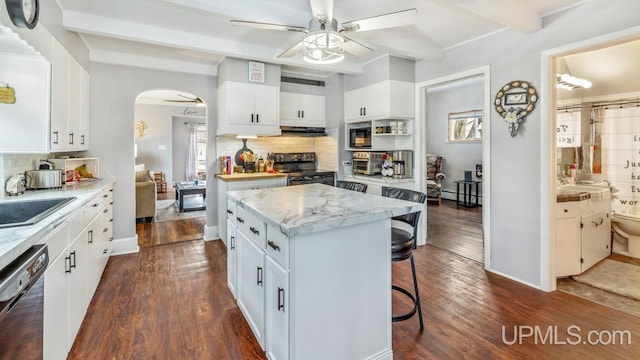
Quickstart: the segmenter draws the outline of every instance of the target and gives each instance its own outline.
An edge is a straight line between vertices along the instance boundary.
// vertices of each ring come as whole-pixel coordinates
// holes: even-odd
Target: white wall
[[[191,93],[203,99],[208,109],[207,125],[210,130],[215,128],[217,81],[216,77],[104,64],[91,63],[91,150],[113,174],[116,180],[114,191],[114,238],[129,242],[136,237],[135,228],[134,147],[134,114],[136,97],[144,91],[158,89],[174,89]],[[207,196],[207,226],[215,226],[217,217],[217,207],[215,196]],[[208,173],[214,173],[213,161],[216,157],[216,146],[208,146]],[[211,181],[207,183],[207,192],[214,195],[217,191],[215,182]],[[215,144],[215,131],[208,131],[209,144]]]
[[[548,242],[547,234],[541,234],[542,214],[549,212],[541,206],[549,194],[539,174],[546,172],[549,166],[549,159],[541,156],[548,149],[542,149],[542,144],[549,142],[547,133],[541,134],[541,124],[550,120],[537,108],[521,126],[519,135],[514,138],[509,136],[507,126],[494,110],[491,117],[492,128],[490,141],[491,155],[491,236],[491,270],[540,287],[542,270],[548,264],[541,264],[541,241]],[[505,31],[447,51],[443,60],[439,62],[420,61],[416,65],[416,83],[483,66],[491,65],[491,94],[496,93],[500,87],[512,80],[527,80],[537,89],[542,101],[548,101],[548,89],[541,89],[541,52],[550,49],[611,33],[640,25],[640,2],[636,0],[593,0],[573,9],[544,18],[542,30],[529,34],[512,31]]]
[[[455,199],[456,185],[454,181],[464,179],[464,170],[472,170],[475,177],[475,165],[482,162],[482,142],[448,142],[448,114],[454,112],[460,112],[483,109],[483,90],[484,84],[483,77],[475,77],[427,89],[426,108],[426,135],[427,153],[436,154],[443,154],[444,160],[443,172],[446,177],[442,183],[443,197],[450,199]]]

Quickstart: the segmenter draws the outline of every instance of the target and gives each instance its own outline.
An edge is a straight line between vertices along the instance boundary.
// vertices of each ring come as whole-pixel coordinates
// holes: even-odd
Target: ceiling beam
[[[175,48],[218,54],[231,57],[248,59],[279,64],[295,64],[301,66],[306,66],[301,62],[285,61],[275,58],[283,49],[238,42],[232,40],[174,30],[161,27],[142,24],[78,12],[65,10],[63,14],[63,25],[66,30],[95,35]],[[351,62],[344,61],[337,64],[323,65],[323,69],[327,71],[350,73],[362,73],[362,65]]]
[[[217,76],[217,64],[199,64],[191,62],[165,59],[154,57],[135,55],[127,53],[102,50],[90,50],[89,58],[91,62],[111,64],[162,70],[213,76]]]
[[[528,8],[512,0],[434,0],[438,3],[447,6],[465,10],[478,16],[513,29],[529,33],[542,29],[542,19],[540,15]]]

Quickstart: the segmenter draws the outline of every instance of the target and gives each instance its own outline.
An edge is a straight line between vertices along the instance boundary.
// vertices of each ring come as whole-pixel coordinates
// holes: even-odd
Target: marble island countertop
[[[230,200],[237,202],[237,206],[243,208],[267,223],[279,229],[284,234],[289,237],[301,234],[333,229],[345,226],[360,224],[423,210],[424,204],[377,196],[320,184],[311,184],[285,187],[237,191],[231,191],[227,193]]]
[[[27,191],[23,195],[0,198],[0,203],[59,198],[74,197],[75,199],[50,215],[44,218],[34,225],[5,228],[0,228],[0,269],[4,268],[21,254],[29,248],[40,241],[55,228],[64,222],[73,213],[87,204],[90,200],[107,186],[114,181],[106,178],[102,180],[74,185],[65,186],[61,189],[49,190]]]

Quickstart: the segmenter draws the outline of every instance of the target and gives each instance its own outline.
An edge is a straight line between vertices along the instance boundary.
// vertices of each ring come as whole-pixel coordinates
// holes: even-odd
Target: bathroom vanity
[[[610,192],[608,188],[592,186],[565,186],[557,189],[556,217],[556,277],[563,277],[580,274],[611,254],[611,225]]]

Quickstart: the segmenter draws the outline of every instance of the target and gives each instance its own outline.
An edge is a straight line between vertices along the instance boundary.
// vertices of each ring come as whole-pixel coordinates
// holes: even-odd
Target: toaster
[[[45,189],[61,188],[63,184],[62,174],[62,170],[58,169],[42,169],[38,170],[30,170],[25,172],[26,182],[26,188],[30,190]]]

